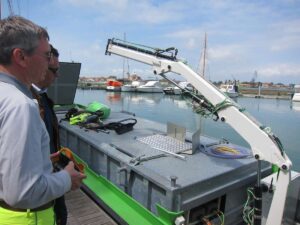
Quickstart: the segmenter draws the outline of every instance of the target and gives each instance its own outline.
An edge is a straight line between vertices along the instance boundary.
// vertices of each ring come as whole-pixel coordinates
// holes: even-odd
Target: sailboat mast
[[[206,59],[206,55],[207,41],[207,34],[205,33],[204,45],[203,58],[203,67],[202,76],[205,77],[205,73]]]
[[[1,0],[0,1],[0,21],[2,19],[2,15],[1,14],[2,10],[1,5]]]
[[[124,83],[125,75],[125,60],[127,59],[123,58],[123,75],[122,79],[123,77],[123,81]],[[126,42],[126,33],[124,33],[124,42]]]
[[[130,76],[130,70],[129,63],[129,59],[127,59],[127,77],[129,80]]]

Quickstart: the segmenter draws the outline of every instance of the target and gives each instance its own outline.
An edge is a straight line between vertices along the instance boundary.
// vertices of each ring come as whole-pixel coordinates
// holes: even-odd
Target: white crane
[[[279,139],[268,129],[264,127],[247,114],[243,113],[240,109],[232,100],[227,98],[219,89],[192,70],[189,66],[176,58],[178,50],[175,48],[170,48],[165,50],[159,49],[151,49],[118,41],[114,39],[109,39],[106,50],[106,54],[114,54],[144,63],[153,67],[154,74],[158,74],[164,77],[166,73],[171,72],[181,75],[197,89],[205,98],[203,99],[198,99],[201,106],[214,113],[216,117],[222,121],[227,123],[233,128],[248,142],[255,157],[258,161],[263,160],[276,165],[281,169],[278,174],[277,187],[274,194],[266,223],[266,225],[279,225],[281,224],[288,187],[291,178],[291,162],[285,153]],[[257,186],[260,186],[260,174],[258,173],[258,182]],[[260,214],[255,219],[260,221]],[[259,164],[258,172],[260,170],[260,162]]]

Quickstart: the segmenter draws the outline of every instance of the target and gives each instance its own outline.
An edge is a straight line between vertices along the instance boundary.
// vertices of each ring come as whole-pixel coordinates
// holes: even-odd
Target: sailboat
[[[292,99],[293,102],[300,102],[300,84],[296,85],[295,85],[294,89],[294,93]]]
[[[238,97],[239,95],[238,91],[238,87],[235,79],[233,84],[222,84],[219,89],[225,94],[230,97]],[[204,45],[204,49],[202,55],[200,59],[200,61],[199,65],[203,65],[202,66],[202,70],[201,71],[200,66],[197,69],[197,73],[204,78],[205,78],[206,73],[206,66],[207,48],[207,35],[205,32]]]
[[[145,83],[142,81],[135,80],[128,84],[123,84],[125,85],[121,86],[121,91],[124,92],[135,92],[137,91],[137,87],[142,85]],[[128,59],[123,58],[123,82],[125,79],[125,65],[127,61],[127,79],[130,80],[130,76],[129,63]],[[124,33],[124,42],[126,42],[126,33]]]
[[[220,89],[223,93],[227,95],[227,96],[232,98],[237,97],[239,96],[238,89],[238,87],[236,83],[236,79],[234,82],[234,84],[221,84]]]
[[[176,95],[182,94],[182,89],[186,89],[188,91],[193,92],[194,88],[193,87],[190,83],[186,81],[183,81],[178,84],[179,87],[174,86],[170,86],[163,89],[163,91],[165,94]],[[206,64],[206,59],[207,51],[206,53],[207,45],[207,35],[205,32],[204,42],[203,51],[201,54],[198,66],[196,70],[198,74],[204,78],[205,78]],[[201,67],[202,64],[202,69]]]
[[[206,66],[207,49],[207,33],[205,33],[204,40],[203,52],[202,52],[199,62],[197,70],[196,70],[198,74],[204,78],[205,78]],[[201,68],[201,64],[202,66],[202,71]]]

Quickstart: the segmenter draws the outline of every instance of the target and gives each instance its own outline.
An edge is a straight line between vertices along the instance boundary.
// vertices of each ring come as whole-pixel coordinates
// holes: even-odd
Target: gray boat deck
[[[68,193],[65,195],[66,203],[68,210],[68,220],[67,225],[117,225],[117,223],[105,212],[94,202],[81,190],[75,190],[77,191],[72,191]]]
[[[62,146],[67,146],[88,165],[90,169],[127,194],[154,214],[158,216],[157,204],[172,212],[185,211],[196,211],[201,217],[201,210],[197,211],[199,206],[206,210],[210,208],[221,209],[219,202],[227,210],[228,224],[238,224],[242,219],[236,209],[241,209],[246,200],[246,187],[256,184],[257,164],[253,156],[231,159],[211,156],[205,152],[211,146],[222,146],[218,140],[205,136],[198,137],[200,142],[194,154],[181,154],[185,159],[178,158],[168,153],[164,154],[160,149],[167,149],[173,152],[176,148],[170,146],[176,141],[167,142],[170,145],[165,146],[166,142],[162,141],[153,140],[153,136],[166,137],[168,127],[164,124],[133,116],[125,112],[111,112],[110,118],[104,123],[109,123],[134,118],[138,121],[132,131],[119,135],[115,131],[99,132],[84,129],[79,126],[70,125],[67,121],[60,121],[60,140]],[[269,164],[262,162],[262,178],[271,172]],[[186,139],[184,143],[191,145],[194,135],[190,132],[186,132]],[[239,149],[243,152],[243,147],[233,145],[232,149]],[[149,145],[143,142],[148,138],[152,141]],[[112,217],[117,219],[125,215],[118,215]],[[195,216],[189,220],[196,223]]]

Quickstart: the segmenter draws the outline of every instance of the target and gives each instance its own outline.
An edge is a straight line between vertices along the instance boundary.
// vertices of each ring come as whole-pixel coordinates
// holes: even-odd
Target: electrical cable
[[[282,155],[284,155],[285,150],[284,149],[283,145],[278,137],[273,133],[272,132],[270,127],[267,127],[262,125],[261,127],[260,125],[260,129],[262,129],[271,139],[272,140],[273,140],[278,147]]]
[[[215,210],[211,213],[202,217],[201,222],[207,225],[213,225],[212,220],[217,217],[219,218],[220,224],[220,225],[224,225],[225,221],[224,213],[221,211],[217,209]]]
[[[247,191],[247,199],[245,205],[244,203],[243,214],[243,218],[244,222],[250,225],[253,225],[253,220],[254,208],[250,206],[250,202],[254,200],[256,197],[253,191],[253,188],[248,188]]]
[[[195,112],[206,118],[211,117],[214,115],[218,118],[213,120],[217,121],[219,117],[217,116],[219,111],[220,111],[228,107],[233,106],[237,108],[241,112],[242,112],[246,109],[240,107],[232,101],[230,99],[226,98],[225,100],[219,103],[215,106],[214,106],[205,99],[202,100],[207,103],[205,105],[201,104],[195,108]]]
[[[224,215],[224,213],[222,211],[218,210],[217,212],[216,210],[216,213],[219,219],[220,219],[221,225],[224,225],[225,220]]]

